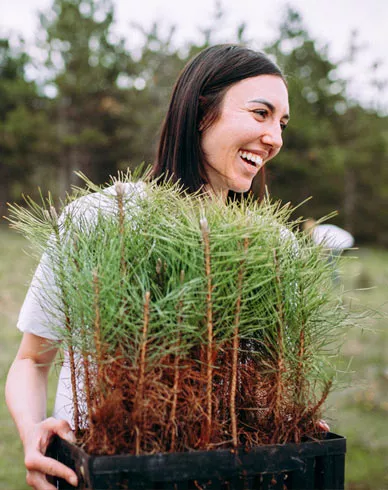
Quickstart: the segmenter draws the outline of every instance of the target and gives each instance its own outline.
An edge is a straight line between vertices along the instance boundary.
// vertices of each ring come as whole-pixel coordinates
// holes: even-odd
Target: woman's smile
[[[250,151],[243,151],[239,150],[239,156],[246,162],[252,166],[252,165],[257,168],[259,169],[262,167],[263,163],[263,158],[260,156]]]

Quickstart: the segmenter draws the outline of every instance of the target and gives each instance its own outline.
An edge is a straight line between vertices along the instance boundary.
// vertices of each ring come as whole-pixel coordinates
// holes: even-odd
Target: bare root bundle
[[[189,357],[179,359],[179,387],[177,387],[177,357],[171,354],[159,361],[157,366],[150,366],[142,373],[141,404],[139,408],[139,368],[130,364],[121,353],[115,353],[115,357],[104,363],[98,375],[96,370],[89,373],[89,382],[93,386],[88,396],[92,401],[92,406],[85,410],[84,419],[88,419],[88,412],[93,414],[90,423],[93,430],[84,431],[82,443],[90,453],[99,454],[148,454],[163,452],[235,447],[235,436],[240,446],[248,448],[258,445],[274,443],[273,433],[278,434],[275,443],[298,442],[307,434],[315,433],[311,420],[319,419],[319,411],[330,388],[328,383],[320,399],[302,408],[295,407],[292,383],[284,383],[281,395],[276,391],[277,376],[269,370],[264,376],[258,356],[240,355],[238,367],[239,378],[236,389],[234,415],[236,419],[235,430],[231,423],[230,396],[225,387],[229,385],[235,362],[229,353],[233,347],[233,343],[218,351],[218,357],[212,361],[214,366],[212,398],[212,426],[209,441],[203,441],[203,427],[207,420],[207,371],[202,369],[198,359],[199,355],[198,348],[193,349]],[[104,379],[106,397],[102,398],[98,393],[101,387],[96,380]],[[276,396],[276,414],[273,409]]]

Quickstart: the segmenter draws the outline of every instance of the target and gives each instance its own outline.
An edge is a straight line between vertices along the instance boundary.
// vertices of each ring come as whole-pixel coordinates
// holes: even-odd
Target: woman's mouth
[[[263,159],[258,155],[250,152],[240,150],[238,153],[241,158],[248,164],[253,166],[257,168],[261,167],[263,163]]]

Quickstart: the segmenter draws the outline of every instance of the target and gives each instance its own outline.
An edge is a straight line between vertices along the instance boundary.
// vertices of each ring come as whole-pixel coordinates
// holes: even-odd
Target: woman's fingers
[[[33,473],[35,477],[37,473],[41,474],[46,481],[45,475],[56,476],[64,479],[74,486],[78,486],[77,477],[73,470],[61,463],[51,458],[44,456],[38,451],[26,457],[25,464],[27,471]]]
[[[323,431],[328,432],[330,431],[330,427],[329,426],[325,421],[321,419],[321,420],[318,421],[318,428]]]
[[[72,485],[77,486],[78,482],[75,472],[63,464],[50,457],[45,456],[46,451],[52,437],[55,434],[71,442],[75,442],[75,438],[67,421],[48,418],[35,426],[25,446],[25,464],[27,471],[27,483],[37,490],[54,490],[54,487],[46,480],[46,475],[48,475],[62,478]]]
[[[67,421],[63,420],[59,420],[52,417],[46,419],[39,424],[38,424],[48,437],[48,440],[44,440],[44,443],[49,443],[51,438],[53,434],[56,434],[69,442],[76,442],[76,439],[72,431],[70,426]],[[45,450],[48,448],[46,447],[43,449]]]
[[[56,490],[56,486],[54,486],[47,481],[46,477],[42,473],[35,471],[27,471],[26,481],[28,485],[32,487],[35,490]]]

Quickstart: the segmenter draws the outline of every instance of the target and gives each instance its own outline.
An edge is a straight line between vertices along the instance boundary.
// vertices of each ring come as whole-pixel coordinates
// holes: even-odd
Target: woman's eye
[[[255,115],[257,115],[263,118],[268,114],[268,111],[264,109],[257,109],[253,111]]]
[[[283,131],[287,128],[287,124],[285,123],[280,123],[281,130]]]

